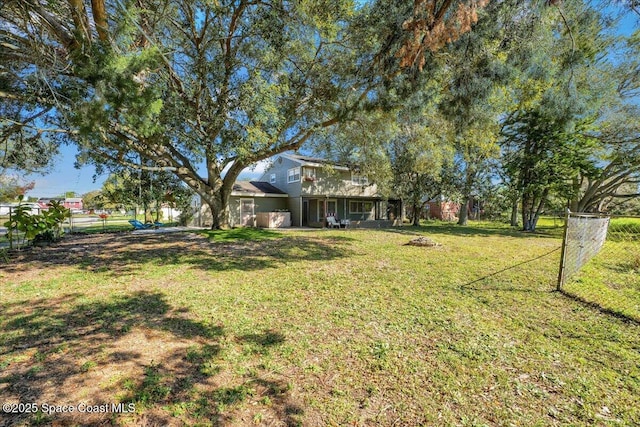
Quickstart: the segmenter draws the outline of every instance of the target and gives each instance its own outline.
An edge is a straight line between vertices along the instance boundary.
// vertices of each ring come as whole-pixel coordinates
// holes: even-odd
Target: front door
[[[240,203],[241,225],[244,226],[254,226],[254,199],[240,199]]]
[[[309,204],[308,200],[303,200],[302,220],[302,225],[304,226],[308,226],[309,210]]]
[[[329,199],[328,201],[327,199],[326,209],[328,217],[330,215],[335,217],[339,216],[337,214],[337,200],[335,199]]]
[[[325,209],[325,204],[324,200],[318,200],[317,205],[317,214],[316,218],[318,222],[320,222],[324,221],[325,214],[326,210]]]

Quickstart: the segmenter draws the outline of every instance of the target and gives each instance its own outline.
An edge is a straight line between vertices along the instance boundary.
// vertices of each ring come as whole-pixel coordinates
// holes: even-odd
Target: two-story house
[[[298,226],[325,227],[327,216],[333,216],[340,220],[349,220],[352,226],[371,227],[391,226],[400,215],[400,201],[389,201],[379,195],[376,185],[369,182],[367,178],[348,166],[332,163],[322,159],[292,154],[282,154],[274,158],[270,166],[265,171],[259,181],[286,193],[286,208],[291,212],[291,225]]]
[[[63,206],[68,209],[72,210],[83,210],[83,199],[78,197],[74,197],[72,198],[65,198],[63,202]]]
[[[72,198],[38,198],[37,203],[41,209],[46,210],[49,208],[49,204],[53,201],[57,201],[62,203],[62,206],[68,209],[75,210],[83,210],[83,199],[78,197]]]
[[[312,157],[293,154],[281,154],[274,158],[259,180],[247,182],[239,181],[235,183],[229,202],[229,221],[231,226],[260,226],[258,219],[264,212],[289,211],[287,225],[295,226],[324,227],[328,216],[334,216],[338,221],[349,220],[349,226],[374,228],[395,225],[401,216],[401,203],[397,200],[387,200],[378,193],[377,186],[353,168]],[[207,212],[202,214],[198,225],[207,225],[208,210],[205,206]]]

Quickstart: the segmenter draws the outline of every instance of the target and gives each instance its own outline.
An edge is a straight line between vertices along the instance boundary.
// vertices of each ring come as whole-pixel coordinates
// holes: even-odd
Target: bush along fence
[[[626,217],[579,213],[568,213],[566,221],[557,286],[558,290],[610,312],[640,321],[640,217]]]
[[[8,240],[10,249],[19,249],[29,244],[46,244],[59,240],[63,233],[62,223],[70,217],[70,210],[66,208],[58,201],[52,201],[48,206],[47,210],[39,210],[39,213],[34,213],[33,208],[29,205],[20,204],[11,208],[8,214],[10,219],[2,225],[7,228],[6,236]]]

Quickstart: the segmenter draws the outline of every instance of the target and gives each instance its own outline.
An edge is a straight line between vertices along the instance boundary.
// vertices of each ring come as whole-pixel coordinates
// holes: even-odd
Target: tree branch
[[[73,20],[76,28],[76,32],[82,37],[82,40],[90,44],[91,42],[91,35],[89,29],[89,25],[87,16],[83,0],[68,0],[70,7]]]
[[[61,44],[67,48],[74,49],[79,47],[78,41],[67,30],[60,22],[60,21],[43,9],[39,2],[31,0],[26,0],[26,2],[33,10],[36,13],[40,16],[50,29]]]
[[[92,12],[93,17],[96,28],[98,34],[99,40],[103,41],[107,41],[109,37],[109,33],[108,29],[106,9],[105,10],[104,0],[91,0]]]

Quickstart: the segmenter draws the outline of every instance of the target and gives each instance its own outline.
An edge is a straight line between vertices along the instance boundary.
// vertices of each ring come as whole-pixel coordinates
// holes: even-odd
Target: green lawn
[[[466,227],[434,222],[418,229],[271,231],[245,229],[217,232],[146,235],[123,234],[70,237],[59,246],[27,253],[0,271],[0,395],[5,401],[68,404],[133,403],[136,412],[120,413],[13,416],[9,424],[50,424],[54,419],[77,425],[105,422],[117,425],[224,425],[383,426],[456,425],[469,426],[640,425],[640,325],[555,290],[561,231],[551,226],[536,234],[522,233],[502,225],[482,223]],[[442,245],[431,249],[404,245],[417,234],[428,236]]]

